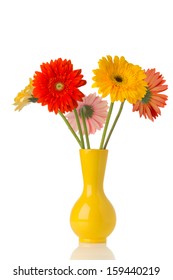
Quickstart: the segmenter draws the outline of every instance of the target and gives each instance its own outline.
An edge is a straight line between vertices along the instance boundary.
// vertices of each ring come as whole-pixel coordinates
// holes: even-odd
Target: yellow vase
[[[116,216],[115,211],[109,200],[107,198],[104,192],[103,185],[105,171],[106,165],[107,160],[108,150],[91,149],[80,149],[80,155],[81,163],[84,185],[82,194],[75,204],[71,212],[70,221],[71,226],[73,230],[78,237],[80,242],[97,243],[106,243],[106,238],[110,235],[114,228],[116,223]]]

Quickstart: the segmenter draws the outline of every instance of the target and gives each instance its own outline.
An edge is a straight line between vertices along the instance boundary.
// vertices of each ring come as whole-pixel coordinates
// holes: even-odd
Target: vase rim
[[[80,149],[80,151],[108,151],[108,149]]]

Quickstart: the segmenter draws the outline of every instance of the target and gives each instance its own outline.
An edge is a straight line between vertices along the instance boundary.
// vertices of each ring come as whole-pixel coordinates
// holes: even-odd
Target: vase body
[[[90,149],[86,150],[81,148],[80,155],[84,186],[83,187],[83,191],[80,197],[77,201],[72,209],[70,219],[70,223],[73,230],[78,237],[80,242],[95,243],[105,243],[107,238],[113,230],[115,226],[116,222],[116,216],[115,211],[112,205],[106,196],[104,192],[103,184],[105,171],[107,160],[108,150]]]

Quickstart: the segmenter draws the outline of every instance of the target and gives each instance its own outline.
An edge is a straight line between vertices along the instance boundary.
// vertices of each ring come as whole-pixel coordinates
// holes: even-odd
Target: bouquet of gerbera
[[[127,62],[124,57],[116,57],[106,56],[98,61],[99,68],[93,71],[94,75],[93,80],[93,87],[98,88],[98,93],[101,94],[101,97],[95,93],[85,95],[78,89],[86,84],[81,73],[81,69],[73,70],[73,65],[70,60],[63,59],[51,60],[50,63],[43,63],[40,67],[42,71],[36,71],[32,79],[30,79],[29,84],[17,95],[15,99],[16,110],[20,110],[26,105],[30,103],[40,103],[48,106],[49,112],[54,112],[62,117],[65,122],[82,149],[90,149],[89,134],[93,134],[98,130],[104,127],[99,149],[106,149],[109,140],[122,111],[125,101],[132,103],[132,112],[139,111],[139,115],[149,119],[152,121],[161,114],[160,108],[166,105],[167,96],[159,92],[164,92],[168,88],[162,75],[154,69],[143,70],[140,66]],[[109,131],[108,128],[115,101],[120,101],[120,107],[118,112]],[[110,106],[103,98],[108,96],[110,94]]]

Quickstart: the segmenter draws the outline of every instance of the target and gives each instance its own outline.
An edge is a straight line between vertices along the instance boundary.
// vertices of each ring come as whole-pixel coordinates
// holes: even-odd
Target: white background
[[[110,266],[161,266],[160,276],[145,276],[145,279],[171,279],[172,251],[172,216],[173,212],[172,197],[173,178],[172,174],[173,142],[173,58],[172,29],[173,23],[171,1],[133,0],[81,1],[83,0],[15,1],[3,0],[0,5],[1,50],[0,55],[0,81],[0,165],[0,239],[1,271],[2,279],[26,279],[26,277],[12,276],[12,270],[18,266],[28,268],[32,266],[47,267],[68,265],[84,267],[93,265],[98,268]],[[17,93],[28,84],[28,80],[39,68],[40,64],[61,57],[71,59],[75,69],[81,68],[87,83],[82,89],[86,95],[96,90],[91,88],[92,80],[92,70],[96,68],[99,58],[108,55],[124,56],[129,62],[140,65],[144,69],[155,68],[165,76],[169,88],[165,93],[169,98],[166,106],[162,111],[162,116],[157,118],[155,122],[138,117],[138,113],[132,113],[131,104],[126,104],[119,122],[108,146],[109,155],[104,184],[106,193],[117,211],[117,226],[107,241],[107,246],[114,255],[115,260],[88,261],[69,260],[78,246],[78,240],[70,228],[69,217],[72,206],[82,191],[82,179],[79,158],[79,147],[68,130],[60,117],[48,112],[47,108],[36,104],[25,107],[21,112],[14,112],[13,100]],[[91,139],[94,148],[98,148],[101,134],[97,132]],[[113,279],[113,277],[100,274],[99,279]],[[40,277],[40,279],[51,279],[51,277]],[[126,278],[133,279],[133,275]],[[126,279],[124,275],[120,279]]]

